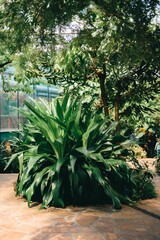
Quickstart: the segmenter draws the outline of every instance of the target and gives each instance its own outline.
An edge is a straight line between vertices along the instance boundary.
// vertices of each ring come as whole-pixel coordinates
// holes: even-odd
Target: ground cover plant
[[[19,163],[19,173],[16,188],[17,194],[22,196],[27,199],[29,207],[33,201],[42,203],[42,207],[46,208],[52,205],[56,207],[64,207],[68,205],[82,205],[91,204],[112,202],[114,208],[121,209],[121,203],[133,203],[134,200],[140,199],[142,195],[138,188],[139,183],[137,180],[139,176],[143,176],[143,170],[134,156],[125,146],[129,143],[126,131],[116,132],[116,122],[111,122],[98,113],[92,111],[88,108],[83,107],[79,98],[67,95],[53,100],[50,104],[44,100],[38,101],[25,102],[26,108],[21,111],[28,120],[28,123],[23,126],[22,136],[18,143],[17,153],[13,154],[8,164],[9,165],[13,160],[18,159]],[[152,193],[150,197],[155,197],[156,195],[151,175],[146,175],[149,183],[152,189]],[[126,162],[126,158],[134,161],[136,168],[129,167]]]

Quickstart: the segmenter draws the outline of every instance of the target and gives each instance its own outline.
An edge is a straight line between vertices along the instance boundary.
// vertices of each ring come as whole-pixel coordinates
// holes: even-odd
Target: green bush
[[[156,158],[155,164],[156,172],[159,173],[160,173],[160,158],[158,158],[157,160]]]
[[[136,182],[134,178],[133,169],[127,165],[125,161],[126,157],[129,153],[127,149],[123,147],[126,140],[125,132],[116,133],[116,122],[110,123],[99,114],[93,113],[89,110],[82,107],[80,100],[67,94],[63,97],[55,99],[49,104],[43,100],[39,102],[32,100],[33,103],[25,102],[27,109],[20,110],[28,120],[28,124],[23,125],[22,137],[19,143],[19,151],[11,157],[10,162],[18,158],[19,164],[19,174],[16,187],[17,194],[26,198],[30,207],[32,201],[41,202],[43,207],[46,208],[52,205],[59,207],[64,207],[71,204],[78,205],[101,203],[112,201],[114,208],[121,209],[121,203],[130,203],[136,186]]]
[[[0,145],[0,173],[18,173],[19,168],[18,163],[18,161],[16,160],[12,162],[11,163],[7,169],[5,169],[9,161],[11,154],[12,156],[13,150],[12,152],[13,142],[11,140],[7,140],[3,142]],[[6,147],[6,143],[10,144],[10,148],[8,150]]]
[[[142,171],[141,171],[137,169],[132,171],[133,178],[135,179],[135,187],[133,191],[132,198],[132,199],[136,201],[139,200],[148,199],[157,197],[157,192],[156,194],[155,187],[153,181],[153,176],[151,172],[149,170],[145,169]]]

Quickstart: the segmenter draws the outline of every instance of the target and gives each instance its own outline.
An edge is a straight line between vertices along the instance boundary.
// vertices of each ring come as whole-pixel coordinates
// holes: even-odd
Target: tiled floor
[[[14,191],[13,184],[16,180],[17,174],[0,174],[0,239],[3,240],[106,240],[160,240],[160,196],[155,199],[141,201],[134,207],[123,205],[122,210],[113,210],[111,205],[83,207],[68,207],[65,209],[50,208],[46,210],[42,209],[40,211],[40,206],[33,206],[32,208],[28,208],[26,201],[20,197],[16,197]],[[156,176],[154,180],[158,191],[160,195],[160,176]]]

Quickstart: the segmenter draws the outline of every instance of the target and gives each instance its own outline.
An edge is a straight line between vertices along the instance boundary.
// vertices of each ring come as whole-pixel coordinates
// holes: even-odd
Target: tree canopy
[[[160,4],[160,0],[126,0],[122,1],[118,0],[70,1],[65,0],[55,1],[40,1],[35,0],[31,1],[22,0],[16,1],[4,1],[1,1],[1,22],[0,26],[1,32],[0,38],[4,43],[5,48],[1,47],[1,64],[15,61],[19,67],[19,80],[33,76],[43,76],[47,77],[49,81],[55,83],[65,81],[69,84],[77,83],[79,85],[85,86],[91,82],[99,82],[101,93],[101,101],[105,111],[105,115],[109,115],[110,109],[115,108],[115,119],[118,120],[121,116],[133,114],[138,114],[142,111],[148,110],[147,103],[150,98],[154,99],[160,90],[159,73],[160,65],[159,61],[160,55],[160,26],[158,22],[158,13]],[[70,38],[64,39],[63,29],[67,26],[70,28],[70,23],[74,22],[76,18],[83,26],[76,30],[76,35]]]

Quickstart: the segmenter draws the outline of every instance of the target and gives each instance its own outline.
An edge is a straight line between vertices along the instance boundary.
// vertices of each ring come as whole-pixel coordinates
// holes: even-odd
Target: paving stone
[[[72,235],[72,239],[75,240],[106,240],[106,239],[102,234],[98,233],[92,233],[83,232],[79,233],[73,233]]]
[[[107,235],[108,240],[118,240],[118,235],[114,233],[110,232],[108,232]]]
[[[160,240],[155,238],[154,237],[148,236],[143,236],[145,237],[134,235],[135,236],[131,235],[123,234],[124,235],[120,235],[118,236],[118,240]]]
[[[80,226],[85,227],[91,226],[98,218],[98,216],[96,216],[85,214],[81,214],[77,216],[75,220]]]
[[[103,218],[97,219],[99,220],[95,222],[94,225],[93,225],[96,230],[97,231],[103,233],[110,232],[114,232],[115,226],[115,224],[113,220],[114,219],[110,219],[106,217],[107,218]]]
[[[25,234],[20,232],[12,231],[8,232],[7,232],[1,235],[0,236],[1,239],[4,240],[22,240],[23,238],[24,236],[25,238]]]
[[[60,234],[56,235],[51,235],[49,238],[49,240],[70,240],[73,238],[69,235],[71,234]]]

